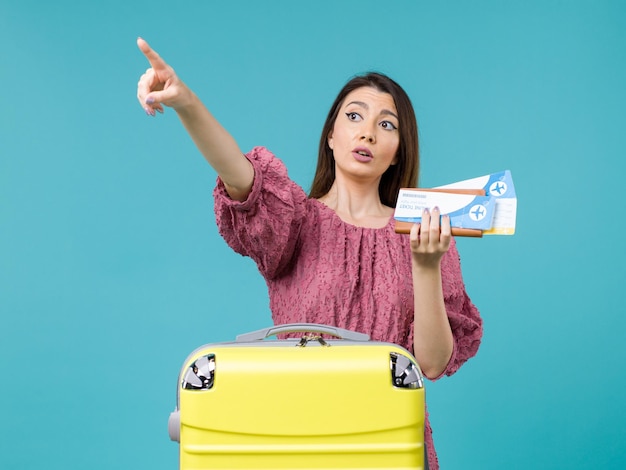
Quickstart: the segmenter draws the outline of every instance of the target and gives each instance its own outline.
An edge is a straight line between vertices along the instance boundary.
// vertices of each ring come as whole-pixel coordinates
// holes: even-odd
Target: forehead
[[[342,104],[342,107],[347,107],[353,103],[364,104],[369,108],[379,111],[383,109],[396,113],[397,111],[394,100],[391,94],[380,91],[373,87],[360,87],[350,92],[345,98]]]

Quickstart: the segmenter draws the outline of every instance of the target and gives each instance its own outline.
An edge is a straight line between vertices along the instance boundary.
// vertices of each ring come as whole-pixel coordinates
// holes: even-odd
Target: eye
[[[383,129],[388,130],[397,130],[397,126],[392,123],[393,122],[387,121],[382,121],[380,124]]]
[[[362,119],[361,115],[355,112],[347,112],[346,115],[350,121],[358,122],[359,121]]]

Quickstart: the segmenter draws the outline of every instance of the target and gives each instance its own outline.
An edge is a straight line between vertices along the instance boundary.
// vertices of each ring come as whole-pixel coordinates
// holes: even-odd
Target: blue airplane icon
[[[485,208],[482,206],[478,205],[470,212],[475,220],[479,220],[483,218],[485,215]]]
[[[506,192],[506,186],[503,182],[498,182],[491,186],[492,187],[490,191],[491,193],[495,193],[498,195],[500,195]]]

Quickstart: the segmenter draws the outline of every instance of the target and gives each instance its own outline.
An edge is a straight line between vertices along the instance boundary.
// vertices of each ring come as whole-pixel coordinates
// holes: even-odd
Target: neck
[[[361,184],[353,180],[347,181],[338,176],[327,194],[318,199],[330,208],[343,220],[354,225],[365,227],[378,228],[384,227],[388,222],[393,213],[393,209],[382,204],[378,191],[378,184]]]

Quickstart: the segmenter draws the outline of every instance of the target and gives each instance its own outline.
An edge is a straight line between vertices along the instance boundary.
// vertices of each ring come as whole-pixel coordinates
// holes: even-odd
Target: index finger
[[[158,70],[162,70],[167,68],[167,65],[164,60],[160,57],[158,53],[152,49],[149,45],[143,38],[139,37],[137,40],[137,45],[149,62],[153,69]]]

